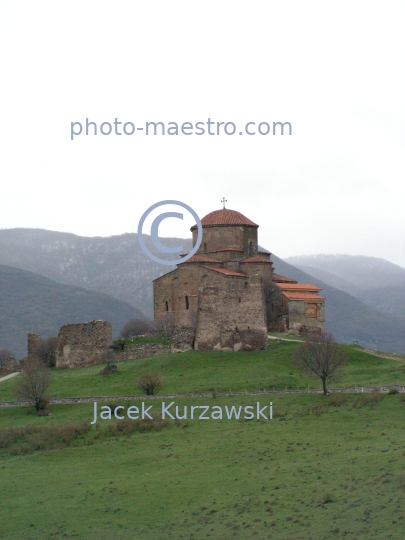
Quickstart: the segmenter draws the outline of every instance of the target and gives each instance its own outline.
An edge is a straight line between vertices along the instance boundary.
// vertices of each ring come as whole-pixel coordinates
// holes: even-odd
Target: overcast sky
[[[0,228],[28,227],[70,232],[85,236],[106,236],[136,231],[141,214],[151,205],[163,199],[177,199],[191,206],[200,217],[221,207],[220,198],[227,197],[227,207],[238,210],[260,225],[259,244],[281,257],[305,254],[334,253],[382,257],[405,267],[405,158],[404,154],[405,38],[405,5],[403,1],[226,1],[40,1],[0,1],[1,92],[0,111],[0,159],[1,197]],[[71,142],[70,122],[85,122],[86,117],[97,123],[120,121],[142,126],[147,122],[233,122],[237,127],[236,135],[148,135],[139,130],[132,136],[78,136]],[[247,122],[291,122],[293,135],[239,135]],[[168,219],[160,229],[163,235],[190,236],[187,226]]]

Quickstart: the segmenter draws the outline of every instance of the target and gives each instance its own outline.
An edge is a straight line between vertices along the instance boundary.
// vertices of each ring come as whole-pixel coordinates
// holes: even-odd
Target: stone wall
[[[124,360],[135,359],[147,358],[155,356],[165,355],[171,352],[171,344],[157,344],[142,343],[138,344],[135,344],[127,346],[124,351],[120,351],[116,353],[115,361],[119,362]]]
[[[96,320],[91,322],[76,324],[69,324],[61,327],[58,336],[58,344],[56,354],[56,368],[70,368],[87,366],[100,363],[102,360],[101,356],[112,344],[112,328],[109,322],[100,320]]]
[[[14,357],[12,355],[11,357],[3,362],[0,366],[0,376],[5,376],[9,374],[20,370],[19,366]]]
[[[267,329],[266,312],[262,284],[260,276],[252,276],[248,280],[242,279],[235,288],[231,288],[237,281],[230,280],[221,284],[200,288],[199,295],[197,327],[194,349],[199,350],[261,350],[267,348]]]
[[[321,330],[324,331],[324,302],[311,302],[290,300],[288,303],[288,328],[291,333],[299,333],[304,327],[309,332],[317,330],[317,331]],[[309,314],[314,315],[316,316],[308,317]],[[311,313],[313,309],[315,313]]]
[[[194,349],[194,345],[196,330],[194,327],[184,327],[184,326],[175,329],[172,339],[171,352],[175,353],[178,352],[183,352]]]
[[[38,348],[41,343],[41,338],[39,334],[34,332],[30,332],[27,336],[27,344],[28,358],[35,357]]]

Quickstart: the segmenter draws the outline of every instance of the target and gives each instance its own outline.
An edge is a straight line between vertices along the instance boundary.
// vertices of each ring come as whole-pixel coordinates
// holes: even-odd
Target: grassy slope
[[[12,456],[0,451],[2,494],[0,509],[0,537],[10,540],[28,539],[83,538],[102,540],[179,538],[258,539],[384,538],[403,539],[405,492],[400,480],[405,476],[404,455],[404,404],[397,395],[386,396],[379,403],[353,408],[350,401],[341,407],[331,407],[321,414],[303,414],[309,404],[325,404],[325,398],[317,395],[277,395],[271,397],[277,417],[272,421],[191,421],[156,432],[97,440],[95,427],[72,448]],[[170,389],[181,392],[195,373],[194,383],[209,386],[214,380],[226,387],[230,380],[236,385],[248,380],[252,386],[260,386],[262,377],[289,376],[288,358],[294,345],[284,344],[265,353],[249,354],[249,366],[244,355],[185,354],[120,364],[122,375],[120,384],[131,384],[138,370],[161,367]],[[0,409],[0,426],[57,425],[71,421],[92,420],[92,404],[53,406],[50,418],[27,415],[25,408]],[[388,382],[398,382],[404,364],[371,357],[350,347],[350,362],[346,369],[345,379],[373,377],[377,374]],[[58,372],[54,383],[71,394],[73,388],[88,392],[90,379],[98,379],[90,369]],[[245,405],[258,401],[254,395],[219,398],[176,398],[176,404]],[[103,430],[115,421],[98,422]],[[103,385],[116,385],[113,377]],[[263,406],[266,398],[259,396]]]
[[[309,387],[320,388],[319,379],[310,379],[301,371],[291,364],[292,353],[297,344],[284,342],[280,345],[270,341],[268,350],[258,352],[240,352],[233,354],[222,352],[201,352],[193,351],[133,361],[119,362],[119,373],[111,377],[99,377],[100,366],[71,370],[54,370],[54,381],[49,394],[53,397],[135,395],[140,393],[135,385],[135,380],[139,375],[148,370],[160,371],[164,377],[164,385],[162,393],[188,393],[208,392],[214,389],[218,392],[225,391],[256,391],[263,388],[270,389],[274,386],[280,389],[311,386]],[[405,364],[399,361],[382,359],[366,354],[356,347],[346,346],[349,360],[340,379],[333,381],[330,385],[343,386],[377,384],[405,384]],[[0,383],[0,401],[13,400],[13,390],[18,381],[18,377]]]

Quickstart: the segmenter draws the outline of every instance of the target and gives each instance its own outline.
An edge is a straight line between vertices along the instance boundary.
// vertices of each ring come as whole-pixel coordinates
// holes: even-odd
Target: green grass
[[[324,409],[325,397],[311,395],[280,395],[272,398],[276,417],[273,421],[193,421],[154,432],[94,440],[95,426],[75,447],[0,458],[3,498],[0,508],[3,538],[18,539],[86,538],[99,540],[185,538],[270,538],[291,540],[304,538],[403,539],[405,487],[403,403],[398,395],[386,396],[378,403],[352,408],[353,395],[342,407],[330,407],[318,416],[318,404]],[[91,420],[92,405],[52,406],[54,416],[41,418],[26,414],[24,407],[0,412],[0,425],[11,415],[14,423],[29,422],[46,425],[69,421]],[[246,405],[256,400],[239,396],[223,398],[200,398],[175,400],[177,404]],[[104,421],[101,430],[115,422]]]
[[[405,402],[403,394],[385,395],[380,400],[367,402],[365,395],[343,395],[344,403],[338,404],[336,395],[274,395],[185,398],[174,399],[176,405],[244,405],[273,402],[275,418],[271,421],[213,420],[174,421],[159,431],[122,435],[115,420],[99,421],[86,432],[65,441],[56,448],[51,436],[39,451],[22,442],[0,450],[1,497],[0,502],[0,537],[9,540],[48,540],[67,538],[103,540],[164,539],[266,539],[287,540],[344,538],[349,539],[402,539],[405,519]],[[291,365],[291,355],[297,343],[282,343],[259,353],[211,353],[193,352],[119,363],[120,374],[109,377],[97,376],[100,367],[54,371],[53,395],[121,395],[135,393],[134,379],[145,370],[160,370],[165,376],[164,392],[180,393],[202,389],[256,389],[276,380],[279,385],[304,386],[307,381],[301,372]],[[22,433],[29,431],[28,425],[43,430],[44,435],[68,424],[93,421],[93,403],[84,404],[51,406],[51,416],[37,417],[29,407],[0,408],[0,430],[14,428]],[[382,359],[364,353],[357,347],[347,346],[349,361],[338,384],[405,384],[405,365],[398,361]],[[0,383],[1,400],[10,396],[17,378]],[[148,401],[159,412],[161,400]],[[126,401],[125,407],[139,402]]]
[[[50,391],[50,397],[68,397],[134,395],[141,394],[135,384],[135,379],[145,372],[150,370],[162,372],[164,379],[164,386],[161,393],[189,393],[209,392],[214,388],[217,392],[238,391],[256,391],[260,389],[309,387],[320,388],[319,379],[308,378],[301,370],[293,366],[291,362],[293,351],[298,344],[285,342],[279,344],[270,342],[267,351],[230,353],[222,352],[203,352],[193,351],[137,360],[130,360],[118,363],[119,373],[108,376],[98,376],[101,366],[97,366],[68,370],[53,370],[54,378]],[[379,384],[405,384],[405,364],[396,360],[388,360],[366,354],[358,347],[344,346],[349,358],[340,378],[331,382],[330,386],[344,386]],[[0,383],[0,401],[14,400],[14,389],[18,381],[18,376]]]

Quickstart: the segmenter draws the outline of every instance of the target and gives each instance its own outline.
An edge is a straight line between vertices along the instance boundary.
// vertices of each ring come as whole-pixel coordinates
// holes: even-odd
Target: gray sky
[[[48,1],[26,1],[0,2],[1,93],[0,112],[0,165],[1,197],[0,228],[29,227],[71,232],[87,236],[106,236],[136,231],[141,214],[152,204],[163,199],[178,199],[193,207],[200,217],[221,207],[220,200],[225,194],[229,208],[238,210],[260,225],[259,243],[281,257],[304,254],[329,253],[356,254],[382,257],[405,267],[405,161],[404,157],[405,35],[405,3],[393,1],[217,1]],[[240,129],[248,122],[291,122],[292,136],[204,135],[155,136],[137,132],[132,136],[82,136],[70,141],[70,121],[85,122],[86,117],[98,124],[117,120],[141,126],[148,122],[233,122]],[[166,235],[189,236],[188,228],[168,219],[160,231]]]

